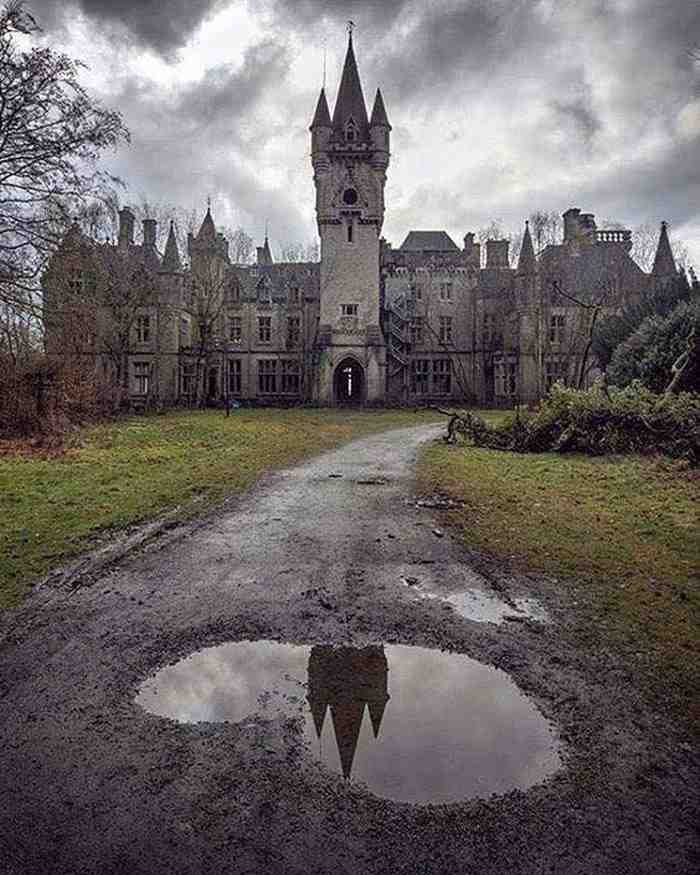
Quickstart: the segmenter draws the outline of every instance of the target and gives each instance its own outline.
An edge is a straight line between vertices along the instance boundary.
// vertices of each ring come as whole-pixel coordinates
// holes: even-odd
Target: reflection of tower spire
[[[350,778],[366,705],[369,711],[374,737],[377,739],[388,699],[388,664],[382,647],[374,646],[363,648],[335,648],[328,646],[314,646],[311,651],[308,668],[308,699],[314,722],[317,738],[321,738],[326,709],[330,707],[334,730],[344,778]]]

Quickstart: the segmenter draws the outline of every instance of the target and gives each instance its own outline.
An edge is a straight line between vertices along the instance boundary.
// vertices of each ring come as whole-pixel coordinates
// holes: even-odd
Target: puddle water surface
[[[447,802],[527,787],[544,780],[560,767],[559,744],[552,726],[506,674],[462,655],[399,645],[363,647],[301,646],[260,641],[231,643],[203,650],[161,671],[142,684],[136,702],[150,712],[182,722],[245,722],[251,718],[273,719],[283,715],[298,717],[311,750],[328,768],[364,785],[381,797],[416,803]]]

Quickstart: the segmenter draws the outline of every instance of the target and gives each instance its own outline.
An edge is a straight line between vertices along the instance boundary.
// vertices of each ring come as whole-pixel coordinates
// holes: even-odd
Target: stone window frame
[[[411,390],[412,394],[421,395],[429,395],[430,387],[431,359],[414,359],[411,363]]]
[[[493,364],[494,380],[494,392],[497,397],[511,398],[518,394],[518,360],[516,356],[510,355],[502,355],[494,358]]]
[[[141,314],[136,317],[135,324],[136,343],[149,343],[151,338],[151,318],[149,314]]]
[[[566,324],[567,320],[565,311],[561,308],[550,312],[549,329],[549,343],[555,345],[559,345],[564,342],[565,338]]]
[[[258,315],[258,341],[264,344],[268,344],[272,342],[272,316],[264,316]]]
[[[436,358],[432,360],[432,390],[435,395],[447,395],[451,394],[452,362],[450,358]]]
[[[260,395],[269,394],[277,394],[277,359],[258,359],[258,391]]]
[[[301,371],[300,362],[296,359],[282,359],[281,364],[281,393],[297,395],[300,393],[301,381]]]
[[[234,396],[242,394],[242,360],[237,358],[228,360],[227,376],[228,384],[228,394]]]
[[[287,316],[287,346],[291,348],[295,348],[299,346],[301,342],[301,316]]]
[[[194,362],[183,362],[180,371],[180,394],[189,398],[195,394],[195,388],[196,367]]]
[[[439,288],[439,298],[441,302],[452,302],[453,298],[453,282],[441,282]]]
[[[344,303],[340,305],[341,309],[341,318],[357,318],[359,313],[359,303]]]
[[[452,343],[453,331],[453,317],[441,315],[439,318],[439,343],[446,344]]]
[[[133,383],[135,395],[146,396],[149,394],[151,379],[151,364],[147,361],[133,361]]]
[[[229,318],[229,341],[236,344],[242,343],[243,329],[242,317],[239,315],[231,315]]]
[[[423,316],[418,315],[413,317],[410,324],[410,336],[412,345],[421,345],[424,341],[424,333],[425,321]]]

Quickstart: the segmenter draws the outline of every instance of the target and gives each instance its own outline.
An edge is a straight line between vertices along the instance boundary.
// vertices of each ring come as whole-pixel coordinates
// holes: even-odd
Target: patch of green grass
[[[0,455],[0,607],[15,606],[26,593],[32,581],[66,559],[86,551],[98,533],[149,519],[174,507],[182,507],[184,515],[199,512],[232,494],[241,493],[269,469],[279,468],[363,434],[425,423],[441,417],[432,412],[289,409],[285,410],[238,410],[227,419],[221,411],[185,411],[158,416],[134,417],[87,428],[77,436],[78,447],[56,457],[16,453]]]
[[[564,585],[576,589],[582,622],[591,641],[612,642],[638,653],[663,672],[663,684],[674,686],[686,702],[700,675],[697,573],[700,568],[698,479],[674,463],[636,457],[586,457],[577,455],[517,454],[476,448],[450,447],[433,443],[422,452],[419,464],[419,485],[423,491],[440,491],[464,502],[464,507],[450,515],[467,545],[509,560],[526,569],[559,577]]]

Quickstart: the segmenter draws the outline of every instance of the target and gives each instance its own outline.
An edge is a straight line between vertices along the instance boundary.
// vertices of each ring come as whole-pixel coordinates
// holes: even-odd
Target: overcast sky
[[[27,5],[44,28],[46,41],[89,64],[82,81],[104,102],[122,111],[133,141],[106,161],[129,185],[127,200],[149,199],[205,209],[208,195],[217,225],[243,225],[258,241],[269,219],[272,246],[315,239],[314,201],[308,129],[322,81],[326,46],[328,94],[332,109],[347,41],[345,21],[355,21],[355,48],[368,106],[380,85],[393,131],[384,235],[398,247],[409,229],[446,229],[456,240],[495,219],[516,232],[533,209],[565,211],[570,205],[629,226],[665,219],[690,248],[693,262],[700,267],[700,63],[694,63],[688,51],[700,44],[700,1],[694,0],[356,0],[30,0]]]

